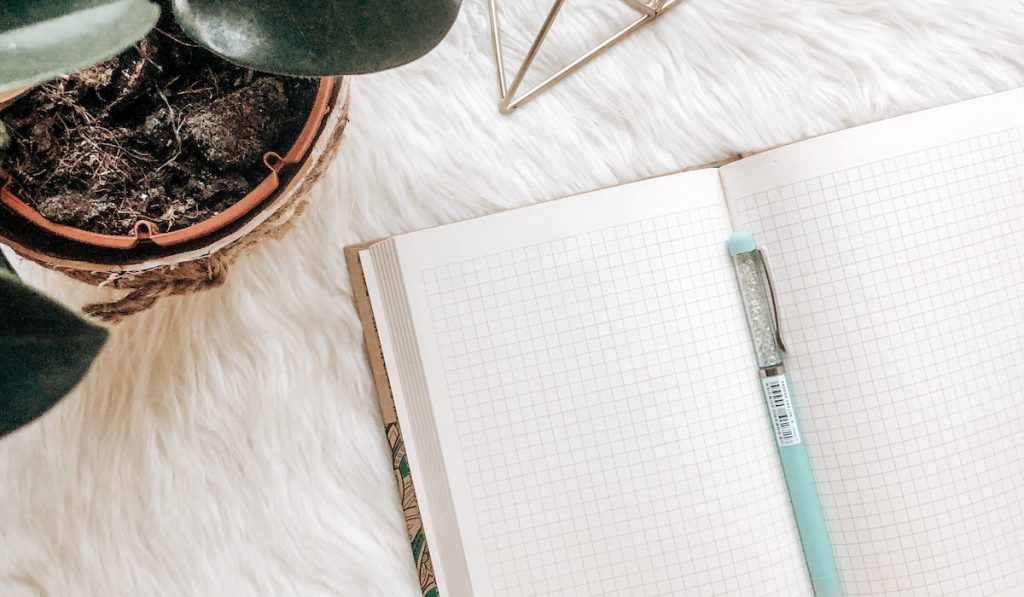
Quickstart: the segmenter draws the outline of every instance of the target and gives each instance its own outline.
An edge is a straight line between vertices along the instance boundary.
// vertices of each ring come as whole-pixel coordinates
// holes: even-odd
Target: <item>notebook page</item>
[[[1024,91],[1013,91],[846,131],[769,152],[723,168],[722,177],[737,227],[750,229],[768,250],[779,294],[786,342],[793,352],[786,363],[796,379],[811,454],[843,582],[848,595],[1024,595],[1024,318],[1020,310],[1024,285],[1024,142]]]
[[[430,400],[441,454],[417,445],[426,421],[403,423],[417,485],[423,468],[444,467],[474,595],[629,595],[812,594],[753,366],[753,359],[729,261],[721,250],[730,228],[716,171],[697,171],[618,187],[396,238],[429,396],[395,393],[401,421],[415,400]],[[433,533],[430,509],[437,492],[417,486],[431,548],[444,576],[445,538]]]

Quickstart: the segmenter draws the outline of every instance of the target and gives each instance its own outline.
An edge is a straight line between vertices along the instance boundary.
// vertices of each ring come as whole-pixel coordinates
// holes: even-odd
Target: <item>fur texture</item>
[[[44,419],[0,442],[0,595],[346,595],[415,596],[417,587],[342,257],[341,246],[668,171],[841,128],[1024,84],[1024,5],[1014,0],[837,0],[818,2],[799,0],[689,0],[508,118],[498,114],[485,0],[467,0],[455,28],[436,51],[408,67],[355,79],[347,141],[296,230],[280,242],[268,242],[236,266],[227,285],[216,291],[170,300],[116,328],[109,344],[84,383]],[[611,0],[575,0],[567,4],[534,68],[534,83],[631,18],[624,4]],[[543,0],[499,0],[511,65],[517,63],[549,4]],[[19,267],[31,281],[73,305],[101,297],[107,290],[89,289],[23,262]]]

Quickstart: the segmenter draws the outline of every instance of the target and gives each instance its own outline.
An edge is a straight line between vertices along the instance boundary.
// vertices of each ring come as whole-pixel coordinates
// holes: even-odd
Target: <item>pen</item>
[[[775,292],[763,255],[749,232],[735,232],[727,242],[728,250],[733,259],[742,300],[754,348],[761,385],[770,418],[808,569],[816,597],[839,597],[842,593],[834,557],[802,432],[799,424],[792,379],[785,370],[783,356],[785,349],[780,332]]]

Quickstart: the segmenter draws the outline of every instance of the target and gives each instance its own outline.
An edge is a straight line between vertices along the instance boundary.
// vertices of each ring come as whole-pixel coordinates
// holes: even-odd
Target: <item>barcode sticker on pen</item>
[[[801,440],[796,420],[792,402],[785,375],[770,376],[761,380],[764,393],[778,446],[782,447],[799,444]]]

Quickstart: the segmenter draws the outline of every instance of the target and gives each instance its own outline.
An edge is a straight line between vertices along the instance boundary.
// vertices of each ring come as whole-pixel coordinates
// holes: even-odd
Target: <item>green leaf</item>
[[[42,415],[72,389],[85,374],[107,338],[107,330],[86,321],[52,299],[23,284],[5,268],[0,268],[0,438]]]
[[[16,272],[5,256],[1,250],[0,252],[0,271],[5,271],[17,277],[17,273]]]
[[[0,88],[1,92],[40,83],[92,65],[114,56],[140,39],[155,25],[160,13],[160,7],[147,0],[0,0]]]
[[[193,40],[230,61],[258,70],[280,74],[302,76],[321,76],[373,72],[401,65],[420,57],[438,44],[450,28],[457,16],[461,0],[251,0],[245,1],[203,0],[173,0],[173,10],[181,26]]]

